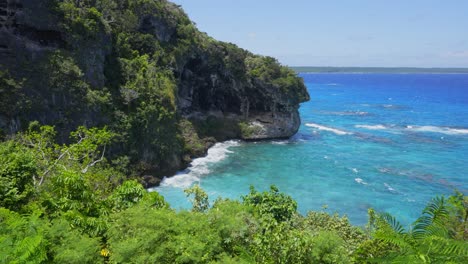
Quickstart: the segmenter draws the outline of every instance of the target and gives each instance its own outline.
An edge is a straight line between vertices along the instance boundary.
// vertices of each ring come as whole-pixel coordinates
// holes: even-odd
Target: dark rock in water
[[[199,31],[179,7],[167,1],[130,1],[125,4],[118,0],[100,1],[0,0],[0,87],[0,92],[0,134],[11,135],[26,128],[30,121],[36,120],[43,124],[54,125],[58,132],[58,142],[65,143],[69,140],[68,134],[79,126],[107,126],[119,135],[119,141],[108,150],[109,158],[125,155],[130,158],[131,164],[149,186],[157,184],[162,175],[170,175],[187,166],[191,159],[205,154],[207,149],[217,141],[237,138],[251,140],[290,137],[296,133],[300,124],[298,109],[300,103],[308,100],[309,96],[302,80],[291,70],[282,66],[273,58],[255,55],[232,44],[217,41]]]
[[[153,186],[156,186],[160,184],[161,180],[160,178],[150,175],[143,175],[141,178],[144,184],[145,189],[146,188],[149,188]]]

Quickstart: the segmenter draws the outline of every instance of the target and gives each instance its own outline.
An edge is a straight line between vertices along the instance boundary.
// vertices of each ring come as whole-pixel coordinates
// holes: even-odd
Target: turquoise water
[[[155,189],[163,195],[174,208],[191,208],[182,190],[195,183],[200,183],[212,200],[221,197],[237,199],[248,192],[250,184],[258,189],[266,190],[272,183],[297,200],[300,213],[305,213],[309,210],[321,210],[323,205],[328,205],[328,211],[347,215],[354,224],[363,225],[367,220],[367,209],[371,207],[379,211],[385,211],[394,215],[405,224],[412,222],[420,213],[426,203],[435,195],[452,193],[455,188],[467,193],[468,145],[468,75],[460,74],[302,74],[312,99],[302,105],[300,110],[302,122],[299,132],[289,140],[248,143],[237,141],[219,143],[209,151],[208,156],[194,161],[189,169],[165,180]]]

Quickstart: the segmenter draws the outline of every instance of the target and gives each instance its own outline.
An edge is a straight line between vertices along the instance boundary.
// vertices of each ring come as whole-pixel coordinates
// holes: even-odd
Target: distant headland
[[[289,67],[299,73],[447,73],[468,74],[468,68],[428,68],[406,67],[331,67],[309,66],[303,66],[299,67]]]

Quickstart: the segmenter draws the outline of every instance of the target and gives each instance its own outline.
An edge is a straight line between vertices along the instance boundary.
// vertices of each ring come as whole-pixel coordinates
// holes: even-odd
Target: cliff
[[[170,174],[187,165],[191,158],[202,155],[216,141],[237,138],[249,140],[290,137],[296,132],[300,124],[298,109],[300,103],[308,100],[309,96],[301,79],[292,71],[282,66],[273,58],[255,55],[232,44],[217,41],[197,30],[180,7],[164,0],[91,0],[87,1],[25,0],[0,0],[0,137],[8,136],[27,128],[29,121],[37,120],[41,123],[54,125],[59,132],[58,141],[67,142],[67,135],[78,126],[107,126],[120,136],[108,153],[115,164],[143,177],[148,185],[158,184],[158,177]]]

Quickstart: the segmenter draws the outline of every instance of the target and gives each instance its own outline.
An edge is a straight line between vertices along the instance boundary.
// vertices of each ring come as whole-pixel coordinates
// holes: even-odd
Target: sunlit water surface
[[[298,203],[299,211],[304,214],[310,210],[321,210],[323,205],[328,205],[328,211],[347,215],[354,224],[363,225],[367,220],[367,209],[371,207],[377,210],[389,212],[406,224],[412,222],[420,213],[426,203],[435,195],[451,193],[456,188],[466,193],[468,189],[467,177],[468,165],[468,75],[462,74],[302,74],[311,96],[310,102],[302,104],[300,109],[302,124],[298,133],[290,140],[249,143],[234,141],[219,143],[209,150],[208,156],[194,161],[189,169],[173,177],[167,177],[157,189],[174,208],[191,208],[190,204],[182,190],[197,182],[206,190],[211,200],[220,197],[237,199],[248,193],[250,184],[261,190],[267,190],[273,183],[282,191],[292,196]]]

